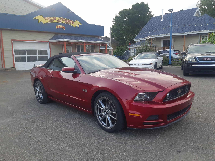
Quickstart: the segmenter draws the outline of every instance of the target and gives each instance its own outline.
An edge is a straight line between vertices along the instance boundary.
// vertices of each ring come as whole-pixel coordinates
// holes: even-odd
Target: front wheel
[[[41,104],[45,104],[49,102],[49,99],[47,94],[45,90],[43,85],[42,84],[38,79],[34,84],[34,88],[35,94],[37,101]]]
[[[189,74],[186,69],[187,68],[183,67],[183,74],[184,76],[188,76]]]
[[[122,130],[125,126],[125,118],[123,110],[118,100],[111,94],[107,92],[103,92],[97,96],[94,102],[94,111],[97,121],[99,125],[104,131],[112,133],[112,132],[116,132]]]

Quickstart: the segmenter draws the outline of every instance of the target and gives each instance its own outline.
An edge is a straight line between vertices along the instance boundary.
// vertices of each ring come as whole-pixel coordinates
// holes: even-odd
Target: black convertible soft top
[[[43,67],[48,68],[49,64],[51,63],[53,59],[63,57],[71,57],[73,55],[90,54],[92,54],[92,52],[73,52],[71,53],[59,53],[59,55],[55,55],[49,58],[46,63],[42,66],[40,67]]]

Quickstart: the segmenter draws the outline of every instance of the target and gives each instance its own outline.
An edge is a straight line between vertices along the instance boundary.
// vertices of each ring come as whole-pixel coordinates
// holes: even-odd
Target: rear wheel
[[[45,104],[49,102],[49,99],[47,94],[45,90],[43,85],[42,84],[38,79],[34,84],[34,88],[35,94],[37,101],[41,104]]]
[[[157,69],[157,61],[154,66],[154,69]]]
[[[163,69],[163,64],[162,66],[163,62],[161,62],[160,70],[161,69]]]
[[[97,96],[94,102],[94,112],[98,123],[101,128],[107,132],[111,132],[109,133],[116,132],[122,130],[125,126],[125,118],[123,110],[118,100],[111,94],[107,92],[103,92]]]

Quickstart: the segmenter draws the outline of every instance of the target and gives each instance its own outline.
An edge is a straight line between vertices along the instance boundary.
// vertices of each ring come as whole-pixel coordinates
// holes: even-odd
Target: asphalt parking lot
[[[89,115],[85,113],[58,103],[53,102],[45,105],[41,105],[36,101],[30,79],[29,71],[8,71],[0,70],[0,160],[12,161],[15,160],[57,160],[55,161],[64,160],[144,160],[148,161],[153,160],[174,161],[178,160],[189,161],[197,160],[198,161],[204,160],[211,161],[215,160],[215,76],[205,75],[199,75],[184,77],[192,83],[191,90],[195,92],[195,98],[189,115],[182,120],[165,128],[150,130],[139,130],[129,129],[116,133],[111,134],[101,130],[93,116]],[[163,70],[176,74],[183,77],[182,72],[179,67],[164,67]]]

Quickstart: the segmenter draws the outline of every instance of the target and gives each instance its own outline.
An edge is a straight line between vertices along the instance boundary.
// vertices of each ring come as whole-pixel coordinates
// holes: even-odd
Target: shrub
[[[125,46],[119,46],[114,50],[113,55],[114,55],[118,57],[121,57],[127,49],[127,47]]]
[[[173,59],[171,60],[172,66],[181,66],[181,60],[179,59]],[[169,65],[169,58],[165,56],[163,56],[163,66],[165,66]]]
[[[167,66],[169,63],[169,59],[165,56],[163,56],[163,66]]]

